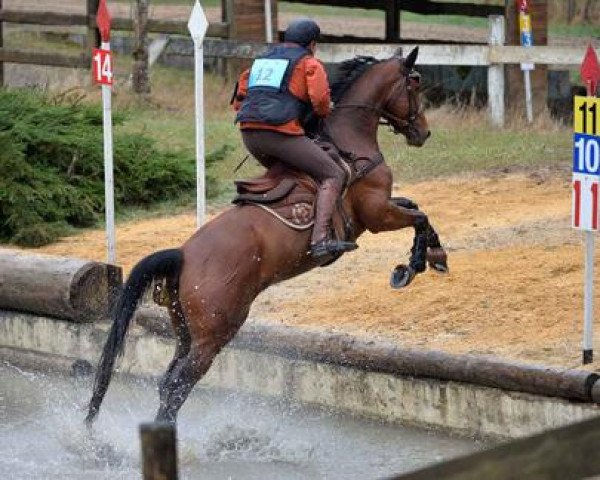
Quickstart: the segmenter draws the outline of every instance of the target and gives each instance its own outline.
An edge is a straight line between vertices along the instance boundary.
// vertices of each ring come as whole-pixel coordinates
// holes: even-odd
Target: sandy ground
[[[390,339],[404,346],[467,353],[488,354],[531,362],[568,367],[579,367],[582,321],[583,260],[581,236],[570,228],[570,185],[565,172],[537,171],[533,173],[498,173],[493,175],[427,182],[398,188],[396,193],[414,198],[429,215],[450,253],[450,275],[427,272],[420,276],[405,290],[393,291],[388,284],[390,271],[398,263],[407,262],[411,239],[411,231],[364,235],[359,241],[360,248],[334,264],[273,287],[259,296],[251,312],[251,321],[257,320]],[[183,215],[118,224],[118,262],[128,269],[143,256],[155,250],[180,245],[194,231],[194,214]],[[103,231],[90,231],[44,248],[41,252],[102,260],[105,256]],[[600,335],[596,335],[595,344],[600,346]],[[599,362],[589,368],[600,367]]]

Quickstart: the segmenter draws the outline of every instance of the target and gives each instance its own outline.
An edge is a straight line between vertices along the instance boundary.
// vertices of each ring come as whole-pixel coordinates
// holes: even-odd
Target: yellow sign
[[[589,135],[600,136],[600,98],[577,96],[574,99],[574,132],[576,133]]]
[[[532,28],[531,23],[531,19],[530,15],[525,13],[521,12],[519,16],[520,24],[520,31],[523,32],[531,32]]]

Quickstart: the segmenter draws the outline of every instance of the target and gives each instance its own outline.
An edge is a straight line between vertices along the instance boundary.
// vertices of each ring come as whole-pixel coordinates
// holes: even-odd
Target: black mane
[[[381,62],[375,58],[370,56],[358,56],[352,59],[344,61],[338,68],[334,76],[334,80],[331,84],[331,99],[335,105],[359,77],[372,66]],[[305,131],[308,136],[312,138],[319,136],[323,125],[322,120],[312,112],[304,119],[303,126]]]
[[[331,98],[334,103],[337,103],[355,81],[367,70],[372,66],[381,62],[372,56],[358,56],[352,59],[344,61],[339,67],[335,75],[335,79],[331,86]]]

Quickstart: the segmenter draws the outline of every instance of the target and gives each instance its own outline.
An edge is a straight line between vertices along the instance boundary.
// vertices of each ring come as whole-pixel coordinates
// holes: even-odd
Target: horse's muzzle
[[[410,134],[406,136],[407,144],[411,146],[421,147],[431,135],[431,131],[429,129],[425,134],[421,134],[419,131],[415,130],[409,133]]]

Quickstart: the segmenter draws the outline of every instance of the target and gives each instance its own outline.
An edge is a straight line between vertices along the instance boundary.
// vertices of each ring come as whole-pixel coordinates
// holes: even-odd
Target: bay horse
[[[251,205],[237,205],[227,210],[200,228],[181,248],[158,251],[144,258],[132,269],[115,306],[112,326],[97,369],[86,422],[90,423],[96,417],[110,381],[116,357],[122,352],[127,331],[142,296],[156,278],[165,280],[168,309],[176,338],[175,354],[159,384],[160,405],[156,417],[158,421],[175,422],[177,414],[195,384],[205,375],[219,351],[231,340],[247,318],[252,303],[259,293],[271,285],[301,274],[319,265],[309,254],[310,230],[298,231],[290,228],[262,209]],[[396,134],[403,134],[410,145],[422,146],[431,133],[420,105],[418,74],[413,69],[418,53],[416,48],[405,59],[399,54],[382,61],[369,57],[359,57],[344,63],[342,79],[332,85],[332,97],[337,106],[318,130],[343,152],[348,152],[361,176],[346,189],[343,205],[352,226],[350,237],[353,241],[367,230],[374,233],[414,227],[415,234],[409,266],[397,266],[392,275],[391,286],[397,288],[405,286],[428,265],[439,271],[446,270],[446,254],[426,216],[411,200],[391,197],[393,174],[381,155],[377,140],[378,124],[385,119]]]

